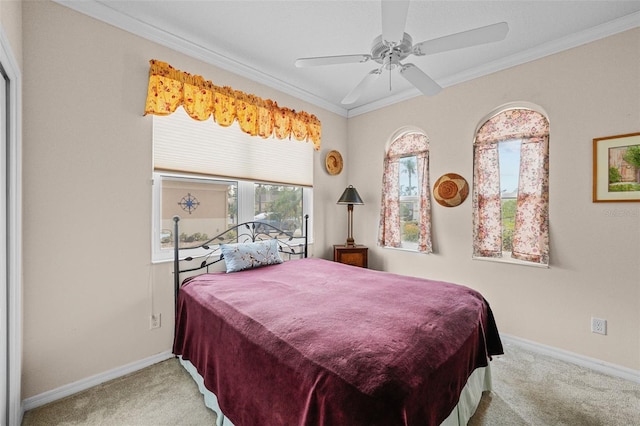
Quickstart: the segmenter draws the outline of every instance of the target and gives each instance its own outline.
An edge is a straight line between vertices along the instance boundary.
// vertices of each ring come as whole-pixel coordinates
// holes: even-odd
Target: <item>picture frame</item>
[[[593,139],[593,202],[640,202],[640,132],[597,138]]]

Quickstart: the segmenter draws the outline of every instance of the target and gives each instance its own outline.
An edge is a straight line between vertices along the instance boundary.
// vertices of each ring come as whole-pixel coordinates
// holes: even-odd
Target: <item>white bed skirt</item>
[[[441,426],[466,426],[469,420],[475,412],[479,404],[483,392],[491,390],[492,385],[491,378],[490,362],[487,367],[479,368],[472,373],[462,391],[459,402]],[[183,366],[190,374],[198,386],[201,393],[203,394],[205,405],[217,414],[216,426],[234,426],[230,420],[225,417],[219,406],[216,395],[207,389],[204,385],[204,381],[190,361],[184,360],[179,356],[180,362]]]

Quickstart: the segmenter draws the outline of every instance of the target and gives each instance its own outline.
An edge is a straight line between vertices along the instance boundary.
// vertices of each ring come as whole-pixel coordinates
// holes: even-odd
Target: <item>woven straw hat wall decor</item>
[[[469,194],[469,187],[467,181],[460,175],[453,173],[447,173],[439,178],[436,182],[433,189],[433,194],[436,201],[441,205],[447,207],[454,207],[463,203]]]

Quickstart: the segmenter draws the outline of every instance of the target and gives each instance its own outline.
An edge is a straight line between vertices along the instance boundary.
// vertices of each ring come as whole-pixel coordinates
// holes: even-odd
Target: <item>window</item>
[[[180,107],[173,115],[154,118],[153,233],[152,231],[153,261],[171,260],[174,241],[174,216],[180,216],[180,234],[177,238],[181,247],[197,246],[236,224],[249,221],[257,221],[265,224],[259,231],[269,231],[271,225],[295,235],[302,235],[304,223],[303,217],[312,211],[313,149],[306,143],[268,139],[264,140],[244,134],[236,125],[225,127],[194,121]],[[313,228],[309,225],[309,238]]]
[[[302,187],[256,183],[254,186],[254,219],[266,225],[270,225],[274,227],[289,233],[301,235],[303,223],[303,206],[304,192]],[[263,232],[270,232],[270,226],[263,226],[259,229]]]
[[[289,185],[279,185],[240,180],[226,180],[194,175],[181,175],[166,173],[154,173],[154,230],[153,234],[154,252],[153,261],[171,260],[174,243],[174,216],[180,216],[180,225],[179,246],[183,248],[197,246],[236,224],[248,221],[257,221],[265,224],[261,229],[258,225],[258,232],[269,233],[271,228],[266,224],[279,228],[295,236],[302,236],[304,223],[303,216],[310,210],[311,188]]]
[[[154,181],[154,186],[158,185],[160,212],[158,232],[160,250],[173,250],[175,238],[173,232],[174,225],[173,216],[180,216],[180,233],[178,241],[183,248],[199,245],[216,235],[236,224],[238,182],[227,182],[219,180],[156,174]]]
[[[513,251],[513,234],[515,227],[515,215],[518,191],[518,184],[520,165],[520,159],[521,139],[513,139],[499,142],[498,146],[500,177],[500,191],[502,222],[502,252],[509,254]]]
[[[481,124],[476,134],[474,146],[473,219],[473,258],[496,259],[508,259],[546,266],[549,261],[549,228],[548,205],[549,179],[549,122],[543,114],[529,107],[502,108]]]
[[[430,219],[430,196],[428,176],[429,146],[428,137],[422,132],[411,130],[404,130],[399,132],[397,136],[392,139],[385,156],[384,165],[382,199],[378,245],[391,248],[397,248],[428,253],[432,253]]]

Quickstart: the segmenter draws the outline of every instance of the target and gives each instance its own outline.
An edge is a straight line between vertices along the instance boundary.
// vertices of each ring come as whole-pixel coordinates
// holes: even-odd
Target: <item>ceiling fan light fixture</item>
[[[372,44],[371,51],[371,55],[372,59],[381,64],[385,63],[385,58],[389,56],[394,55],[398,57],[398,61],[402,60],[412,54],[412,37],[405,32],[401,43],[390,46],[386,44],[381,35],[375,38]]]

